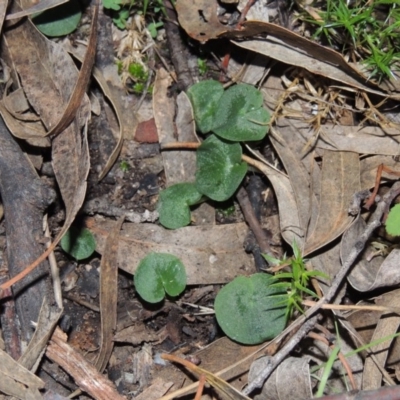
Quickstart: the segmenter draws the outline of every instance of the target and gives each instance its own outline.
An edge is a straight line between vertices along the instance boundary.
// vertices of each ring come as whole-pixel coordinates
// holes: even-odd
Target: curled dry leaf
[[[400,258],[400,249],[394,249],[386,258],[380,257],[375,257],[368,261],[365,257],[366,251],[363,252],[364,256],[360,258],[353,268],[348,276],[348,282],[357,290],[361,292],[368,292],[383,287],[392,287],[400,283],[400,272],[398,266]],[[366,223],[360,215],[349,229],[344,233],[341,244],[341,257],[343,261],[355,245],[359,238],[361,233],[365,230]]]
[[[50,41],[40,34],[27,18],[23,23],[10,26],[4,33],[6,43],[12,62],[18,73],[29,102],[42,119],[43,123],[48,129],[59,128],[70,119],[70,115],[63,119],[64,113],[70,113],[72,109],[66,105],[74,98],[75,105],[81,105],[76,117],[63,132],[55,137],[52,142],[52,164],[64,203],[66,210],[66,216],[64,225],[52,244],[45,253],[23,271],[1,287],[6,288],[21,279],[36,267],[55,247],[72,223],[84,200],[87,185],[86,181],[89,170],[89,156],[87,138],[87,124],[90,113],[90,106],[88,98],[80,88],[75,88],[78,80],[78,72],[72,60],[59,44]],[[98,6],[93,9],[92,31],[90,36],[88,56],[83,63],[87,66],[81,75],[89,78],[89,72],[94,60],[96,42]],[[40,66],[32,74],[31,64]],[[84,95],[82,101],[76,98],[78,93]]]
[[[382,314],[378,322],[370,342],[378,341],[383,338],[396,334],[400,323],[400,316],[391,312],[387,312]],[[363,374],[362,390],[368,390],[379,389],[382,385],[382,375],[381,371],[372,359],[369,357],[365,360]],[[389,351],[393,343],[393,339],[388,339],[370,348],[370,351],[375,354],[375,356],[381,368],[385,368]],[[395,304],[399,304],[400,296],[400,290],[396,290],[385,294],[380,300],[379,298],[378,303],[384,303],[389,306]]]
[[[275,400],[285,399],[298,400],[312,398],[313,396],[311,387],[310,366],[310,357],[304,357],[300,358],[290,357],[281,363],[264,384],[261,393],[254,398],[260,400]],[[268,365],[270,357],[261,357],[252,363],[249,373],[249,383],[263,369]]]

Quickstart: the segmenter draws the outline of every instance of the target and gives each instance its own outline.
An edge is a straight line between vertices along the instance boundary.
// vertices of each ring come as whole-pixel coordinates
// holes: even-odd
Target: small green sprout
[[[197,62],[198,64],[199,74],[202,75],[206,74],[207,70],[208,72],[208,67],[205,59],[198,58]]]
[[[139,63],[131,63],[128,68],[129,73],[135,81],[146,81],[148,77],[148,73],[145,69],[143,65]]]
[[[125,160],[122,160],[120,163],[119,167],[121,171],[125,173],[128,172],[131,167],[129,163]]]
[[[316,277],[329,278],[327,275],[319,271],[313,270],[307,270],[306,266],[307,260],[303,258],[300,250],[295,241],[293,241],[292,248],[293,252],[293,256],[289,258],[284,257],[280,260],[267,255],[262,255],[269,263],[282,270],[282,268],[288,266],[292,272],[278,272],[275,276],[278,282],[274,284],[281,289],[285,288],[288,294],[288,298],[284,300],[287,306],[286,313],[286,318],[289,319],[291,318],[295,309],[296,309],[301,313],[303,313],[302,302],[304,296],[307,295],[317,298],[318,297],[316,293],[308,288],[311,279]]]

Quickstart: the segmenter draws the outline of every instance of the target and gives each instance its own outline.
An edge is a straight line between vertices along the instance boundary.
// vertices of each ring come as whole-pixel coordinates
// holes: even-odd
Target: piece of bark
[[[0,119],[0,191],[4,207],[7,238],[7,257],[10,278],[15,276],[34,260],[40,256],[45,249],[40,243],[43,236],[42,221],[44,209],[55,199],[55,192],[41,181],[25,154],[23,154],[19,146],[11,136],[2,119]],[[48,261],[42,263],[39,267],[23,280],[14,285],[13,292],[16,299],[16,308],[21,328],[21,341],[28,342],[33,333],[31,322],[37,320],[43,299],[46,294],[51,303],[53,296],[48,275]]]
[[[164,0],[164,6],[167,14],[167,18],[164,25],[166,30],[167,40],[172,62],[177,75],[179,89],[184,91],[194,84],[195,82],[190,69],[188,61],[191,56],[187,45],[183,44],[182,31],[177,21],[177,17],[175,7],[171,4],[170,0]]]
[[[66,342],[66,336],[58,327],[54,333],[47,348],[46,355],[49,359],[61,366],[65,371],[73,377],[76,383],[81,389],[89,394],[96,400],[122,400],[126,398],[118,393],[112,383],[105,376],[101,374],[86,360],[68,344]]]

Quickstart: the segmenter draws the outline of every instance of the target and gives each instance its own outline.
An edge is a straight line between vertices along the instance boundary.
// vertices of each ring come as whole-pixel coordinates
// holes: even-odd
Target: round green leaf
[[[400,236],[400,204],[397,204],[393,207],[392,207],[389,213],[385,223],[385,226],[387,233],[393,236]]]
[[[82,15],[79,3],[77,0],[71,0],[66,3],[45,11],[35,16],[32,20],[39,30],[46,36],[53,37],[64,36],[74,31],[78,25]]]
[[[61,240],[60,244],[62,249],[77,260],[85,259],[91,256],[95,250],[96,246],[95,238],[89,230],[85,228],[70,227]]]
[[[263,106],[263,98],[261,93],[252,86],[245,84],[238,84],[225,91],[218,103],[218,107],[215,113],[214,125],[211,130],[219,136],[225,139],[233,141],[254,141],[263,139],[268,131],[268,122],[270,117],[268,112]]]
[[[238,188],[247,171],[247,163],[241,161],[242,150],[239,143],[233,143],[224,141],[214,135],[210,135],[201,145],[197,150],[197,161],[196,182],[197,190],[212,199],[218,201],[224,201],[230,198]]]
[[[221,289],[216,298],[214,306],[217,320],[224,333],[232,339],[240,343],[247,344],[257,344],[275,337],[284,329],[286,321],[285,313],[286,307],[284,303],[287,298],[286,292],[281,288],[272,286],[277,282],[271,275],[263,273],[258,273],[248,277],[241,276],[236,278]]]
[[[190,205],[194,205],[199,203],[203,195],[198,191],[193,183],[180,183],[169,187],[160,193],[158,205],[159,219],[160,223],[165,227],[171,229],[176,229],[188,225],[191,220]]]
[[[186,288],[186,275],[185,268],[180,259],[172,255],[164,253],[151,253],[144,257],[140,262],[135,274],[134,281],[136,289],[140,296],[146,301],[150,303],[157,303],[164,299],[166,293],[173,297],[178,295]]]
[[[187,94],[192,104],[195,119],[198,130],[203,133],[210,132],[215,124],[214,121],[216,111],[218,107],[218,104],[224,92],[223,86],[220,82],[213,80],[207,80],[195,84],[188,89]]]

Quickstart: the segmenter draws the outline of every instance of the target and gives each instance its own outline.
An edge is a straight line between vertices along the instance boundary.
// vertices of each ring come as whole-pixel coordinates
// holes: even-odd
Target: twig
[[[282,339],[282,335],[294,329],[304,321],[306,321],[300,329],[270,361],[268,366],[246,387],[243,393],[247,395],[257,388],[261,388],[264,382],[281,362],[308,333],[315,325],[318,319],[315,315],[325,303],[330,302],[334,297],[339,287],[351,268],[357,257],[364,248],[367,241],[375,229],[381,225],[381,219],[384,212],[400,189],[400,182],[395,182],[390,190],[386,194],[378,205],[363,233],[355,244],[347,259],[346,259],[337,275],[335,277],[330,288],[325,296],[319,300],[316,304],[305,313],[303,317],[298,318],[295,322],[273,341]]]
[[[243,187],[241,186],[236,195],[237,199],[239,203],[246,221],[250,227],[256,238],[258,244],[262,253],[273,254],[267,236],[263,230],[255,214],[247,193]]]
[[[381,312],[390,312],[400,314],[400,307],[390,307],[371,305],[351,305],[329,304],[325,304],[321,306],[322,309],[337,310],[344,310],[342,311],[351,310],[376,311]],[[316,305],[316,301],[306,300],[302,300],[302,304],[309,307]]]

